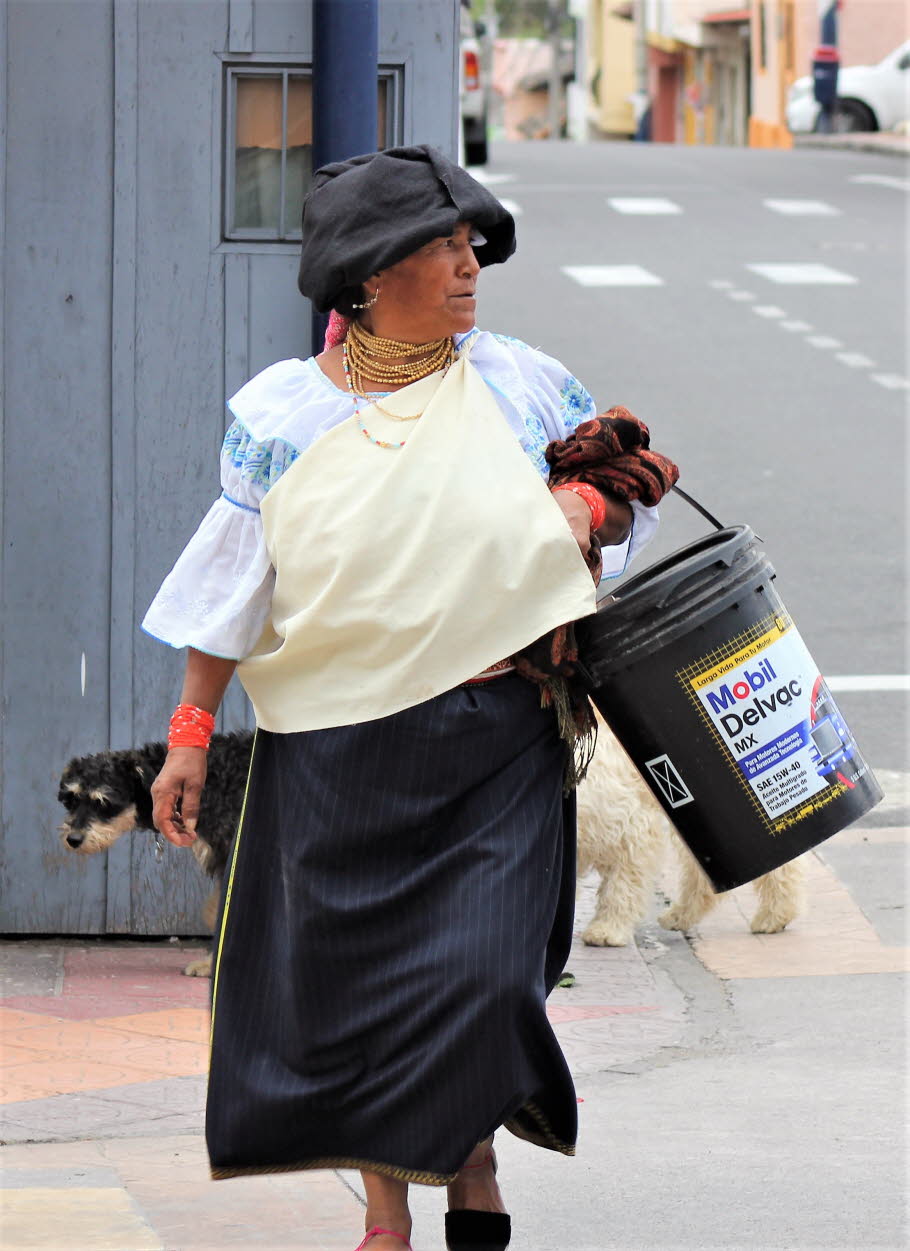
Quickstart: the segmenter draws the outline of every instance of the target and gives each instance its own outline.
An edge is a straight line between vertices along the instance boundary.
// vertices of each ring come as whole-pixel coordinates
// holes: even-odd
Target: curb
[[[844,150],[906,158],[910,157],[910,137],[891,133],[869,132],[860,132],[851,134],[830,135],[808,134],[793,134],[793,148],[804,148],[836,150]]]

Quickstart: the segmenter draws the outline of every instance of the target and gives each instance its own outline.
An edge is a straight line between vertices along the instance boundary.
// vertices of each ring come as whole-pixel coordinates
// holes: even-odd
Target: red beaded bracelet
[[[199,747],[207,751],[215,725],[215,717],[209,712],[191,704],[179,704],[170,720],[168,736],[168,748],[187,746]]]
[[[560,491],[571,491],[580,497],[588,506],[591,512],[591,523],[590,527],[592,532],[599,530],[603,525],[606,519],[606,504],[600,492],[594,487],[589,484],[581,482],[566,482],[556,486],[551,490],[554,494]]]

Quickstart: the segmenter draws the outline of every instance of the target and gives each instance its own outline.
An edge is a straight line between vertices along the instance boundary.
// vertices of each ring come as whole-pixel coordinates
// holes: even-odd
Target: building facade
[[[608,137],[632,137],[638,123],[633,102],[639,79],[637,65],[644,66],[651,113],[650,136],[656,142],[790,147],[793,142],[784,120],[787,91],[795,79],[811,72],[811,60],[819,38],[818,0],[745,0],[740,4],[703,0],[589,0],[587,18],[587,115],[591,133]],[[838,15],[841,64],[871,64],[881,59],[907,37],[907,11],[903,0],[842,0]]]
[[[206,890],[191,855],[168,846],[159,864],[149,835],[124,836],[107,854],[81,858],[60,845],[57,780],[70,757],[162,738],[180,689],[182,656],[138,632],[138,623],[165,573],[219,491],[218,454],[225,425],[225,399],[268,362],[311,353],[310,309],[296,289],[301,201],[310,173],[311,11],[307,0],[8,0],[0,27],[0,97],[7,105],[0,155],[5,211],[2,223],[3,480],[2,835],[0,870],[1,929],[8,933],[199,934],[199,904]],[[379,144],[428,142],[457,153],[458,0],[380,0]],[[221,719],[227,729],[248,724],[246,698],[232,688]]]

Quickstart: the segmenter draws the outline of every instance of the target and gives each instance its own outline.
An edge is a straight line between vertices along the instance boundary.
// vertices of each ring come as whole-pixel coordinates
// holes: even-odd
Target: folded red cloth
[[[637,500],[648,506],[655,506],[680,477],[678,467],[666,457],[650,449],[650,434],[647,426],[622,406],[615,406],[603,414],[580,424],[569,438],[551,442],[544,453],[550,468],[550,487],[572,480],[586,482],[626,502]]]

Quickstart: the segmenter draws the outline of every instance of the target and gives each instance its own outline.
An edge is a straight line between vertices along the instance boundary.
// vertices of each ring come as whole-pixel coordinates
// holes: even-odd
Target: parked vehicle
[[[462,0],[460,11],[461,15],[460,36],[460,101],[464,148],[464,159],[466,165],[484,165],[488,159],[487,131],[488,119],[488,92],[481,46],[478,36],[478,25],[474,20],[467,0]]]
[[[847,66],[838,73],[838,100],[834,120],[834,129],[840,132],[890,130],[910,117],[910,39],[877,64],[870,66]],[[806,76],[795,81],[789,89],[786,111],[787,125],[792,133],[808,133],[817,129],[821,109],[814,97],[812,76]]]

